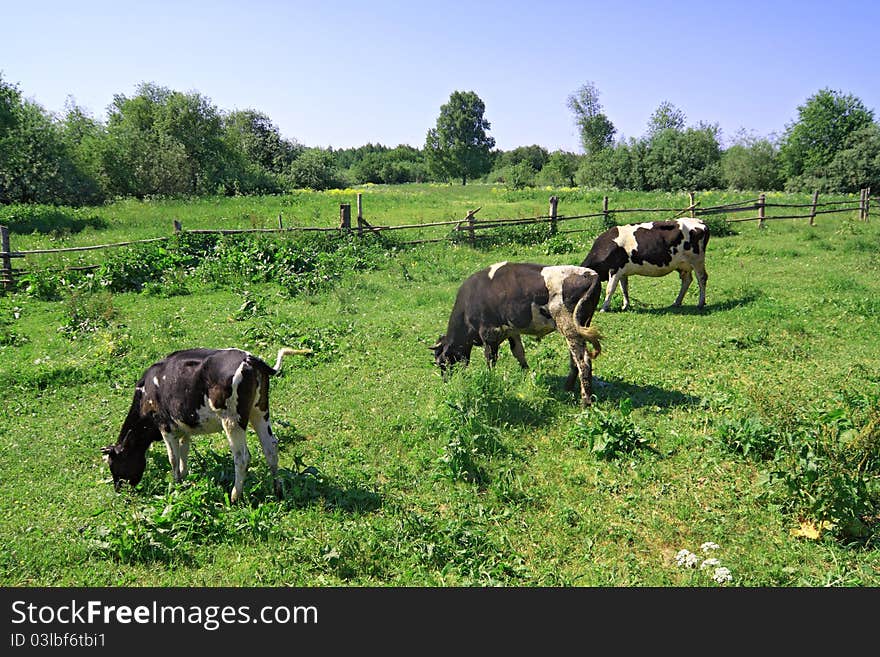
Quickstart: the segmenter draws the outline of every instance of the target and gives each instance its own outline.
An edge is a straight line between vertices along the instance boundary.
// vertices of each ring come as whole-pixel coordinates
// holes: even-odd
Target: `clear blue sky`
[[[596,84],[605,113],[623,136],[642,136],[650,115],[662,101],[670,101],[686,115],[687,124],[718,123],[726,140],[742,128],[761,136],[780,133],[797,117],[797,107],[823,87],[854,94],[880,118],[880,0],[732,1],[457,1],[286,2],[265,0],[198,2],[0,0],[0,73],[50,112],[62,113],[69,97],[103,122],[114,94],[133,95],[139,82],[152,82],[178,91],[202,93],[221,110],[256,109],[267,114],[285,137],[309,146],[342,148],[370,143],[422,145],[452,91],[473,91],[484,101],[491,134],[502,150],[531,144],[582,152],[566,99],[587,81]]]

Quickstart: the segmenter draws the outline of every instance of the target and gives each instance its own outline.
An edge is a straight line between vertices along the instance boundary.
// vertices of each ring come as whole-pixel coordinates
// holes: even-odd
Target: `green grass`
[[[694,288],[680,310],[668,307],[679,290],[677,277],[631,278],[632,311],[600,313],[593,320],[607,338],[594,365],[596,404],[585,413],[563,386],[569,362],[559,335],[524,342],[531,370],[522,372],[506,348],[490,373],[477,350],[472,366],[443,384],[427,347],[443,332],[457,286],[470,273],[497,260],[580,263],[600,223],[583,219],[584,231],[549,242],[519,239],[489,247],[443,244],[373,252],[317,292],[300,294],[277,283],[178,274],[179,294],[60,290],[55,301],[20,293],[0,297],[0,475],[5,490],[0,502],[0,584],[29,586],[191,585],[398,586],[716,586],[708,571],[678,567],[675,554],[712,541],[721,547],[712,554],[732,573],[728,586],[879,586],[880,566],[877,538],[878,399],[880,379],[880,268],[873,256],[880,226],[830,214],[810,227],[803,220],[737,224],[736,234],[709,241],[707,308],[698,313]],[[290,357],[270,396],[286,495],[275,500],[256,437],[249,433],[253,459],[242,505],[228,506],[233,464],[222,435],[196,437],[188,481],[173,487],[162,445],[151,447],[145,481],[135,490],[115,493],[98,448],[114,441],[142,369],[172,350],[191,346],[242,347],[270,360],[282,343],[315,347],[316,357]],[[279,198],[125,202],[91,210],[107,223],[66,234],[13,234],[13,248],[100,243],[169,233],[172,216],[189,228],[272,226],[280,206],[291,223],[333,225],[346,194],[315,193]],[[470,186],[363,188],[365,214],[375,224],[456,219],[477,206],[483,219],[545,214],[549,191],[507,192]],[[845,515],[867,499],[863,528],[838,525],[814,540],[793,535],[803,520]],[[686,195],[612,194],[612,206],[670,207],[686,205]],[[563,215],[600,210],[602,192],[558,191]],[[865,493],[851,488],[852,453],[864,457]],[[706,205],[754,196],[717,193],[697,196]]]

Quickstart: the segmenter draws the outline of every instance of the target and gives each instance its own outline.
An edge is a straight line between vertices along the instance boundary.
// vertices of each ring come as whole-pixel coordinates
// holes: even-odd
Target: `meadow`
[[[530,369],[523,372],[505,346],[491,372],[477,350],[470,366],[443,382],[428,348],[444,330],[457,287],[468,274],[500,260],[579,264],[603,226],[599,217],[559,225],[577,231],[546,238],[546,226],[502,229],[483,245],[443,242],[404,246],[402,240],[443,236],[449,227],[361,240],[289,233],[240,237],[188,236],[161,244],[26,259],[32,274],[17,291],[0,295],[0,481],[0,585],[11,586],[747,586],[880,586],[880,402],[880,221],[858,221],[854,213],[805,219],[719,224],[707,248],[707,307],[697,311],[695,283],[680,308],[670,308],[679,288],[677,276],[630,279],[631,309],[621,313],[619,291],[611,310],[593,318],[606,339],[594,367],[596,402],[586,411],[562,386],[568,371],[567,351],[559,334],[523,341]],[[163,445],[152,445],[143,483],[116,494],[99,448],[115,441],[142,370],[171,351],[188,347],[241,347],[271,362],[280,346],[310,347],[315,354],[288,358],[270,393],[273,426],[279,440],[283,498],[276,499],[256,436],[248,430],[252,460],[243,503],[229,505],[233,461],[221,434],[195,438],[187,481],[173,487]],[[96,244],[169,235],[173,218],[186,228],[274,228],[281,212],[285,226],[337,225],[341,204],[363,193],[365,216],[374,226],[452,220],[480,207],[479,219],[545,215],[550,193],[559,195],[561,215],[600,211],[604,191],[574,189],[510,191],[486,185],[407,185],[253,198],[127,201],[67,212],[52,231],[21,215],[12,248],[35,249]],[[685,207],[687,194],[614,193],[611,207]],[[699,193],[703,207],[755,197],[751,193]],[[59,265],[102,264],[98,271],[70,273],[42,271]],[[619,214],[618,223],[666,217]],[[809,196],[778,194],[771,198],[807,203]]]

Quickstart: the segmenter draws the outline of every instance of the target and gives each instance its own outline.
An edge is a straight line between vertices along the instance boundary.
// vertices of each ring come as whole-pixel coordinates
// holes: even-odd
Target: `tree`
[[[223,126],[227,140],[235,149],[243,154],[248,162],[255,164],[272,173],[281,173],[304,149],[300,144],[283,139],[279,130],[266,114],[252,109],[232,111],[223,117]]]
[[[805,104],[798,107],[798,119],[787,126],[780,148],[780,158],[788,189],[801,189],[806,187],[805,180],[824,178],[828,166],[839,152],[845,148],[849,137],[854,133],[870,125],[873,121],[873,113],[855,96],[828,89],[822,89],[807,100]]]
[[[568,108],[575,114],[575,122],[579,130],[582,146],[586,155],[591,156],[612,145],[616,129],[608,118],[602,111],[598,90],[592,82],[588,82],[567,98]]]
[[[317,148],[306,149],[290,166],[288,174],[292,186],[296,188],[319,190],[329,189],[337,186],[337,173],[332,154],[328,151]]]
[[[16,202],[75,205],[100,200],[95,193],[96,186],[78,166],[64,137],[62,126],[38,104],[23,99],[17,86],[5,83],[0,76],[0,205]]]
[[[778,155],[779,149],[776,142],[768,138],[759,138],[740,130],[734,143],[723,152],[721,162],[722,179],[728,188],[738,190],[779,190],[784,188]]]
[[[490,170],[492,161],[491,150],[495,145],[495,139],[487,135],[491,124],[484,118],[485,104],[473,91],[465,92],[456,91],[451,94],[449,101],[441,107],[435,128],[429,130],[426,137],[425,152],[429,168],[440,178],[453,179],[461,179],[462,185],[466,185],[467,180],[486,174]]]
[[[558,150],[550,154],[546,163],[539,174],[540,179],[544,184],[573,187],[575,186],[575,175],[578,169],[579,157],[574,153]]]
[[[701,190],[717,188],[721,178],[720,162],[721,152],[717,137],[719,131],[717,126],[703,124],[695,128],[689,128],[681,132],[670,129],[663,130],[650,139],[644,161],[647,188],[669,191],[690,190]]]
[[[651,138],[663,130],[670,129],[677,131],[683,131],[685,126],[685,117],[684,113],[669,101],[663,101],[654,112],[651,116],[648,123],[648,137]]]
[[[880,124],[871,123],[849,135],[842,150],[837,153],[827,168],[824,188],[821,184],[815,188],[826,191],[838,191],[854,193],[865,187],[869,187],[873,190],[880,190]]]

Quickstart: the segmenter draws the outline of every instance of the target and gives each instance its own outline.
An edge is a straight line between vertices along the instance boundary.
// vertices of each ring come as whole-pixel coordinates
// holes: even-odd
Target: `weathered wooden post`
[[[279,229],[283,229],[283,226],[282,213],[279,213],[278,216],[278,227]]]
[[[689,203],[690,217],[693,218],[695,217],[695,192],[689,192]]]
[[[760,193],[758,200],[758,209],[759,229],[763,229],[765,226],[765,193]]]
[[[362,194],[358,192],[357,197],[357,233],[358,237],[362,237],[363,233],[363,219],[362,198]]]
[[[475,245],[475,230],[474,226],[475,224],[475,220],[474,215],[476,211],[469,211],[467,215],[469,238],[472,247],[476,246]]]
[[[810,220],[809,225],[812,226],[814,225],[818,198],[819,193],[817,189],[813,194],[812,201],[810,216]]]
[[[2,251],[2,273],[2,281],[4,289],[12,289],[14,282],[11,260],[11,252],[9,230],[7,226],[0,226],[0,251]]]
[[[558,197],[552,195],[549,200],[550,204],[549,210],[550,222],[550,235],[557,235],[557,219]]]
[[[608,229],[609,226],[609,197],[604,195],[603,200],[603,226]]]
[[[340,204],[340,224],[339,228],[345,231],[351,231],[351,209],[350,204]]]
[[[864,218],[864,221],[867,222],[869,217],[870,207],[870,203],[871,199],[870,196],[871,188],[867,187],[865,190]]]
[[[173,222],[174,232],[177,233],[181,232],[182,229],[182,225],[180,221],[174,218]]]

